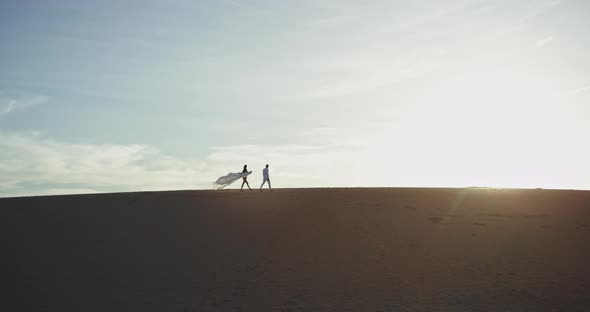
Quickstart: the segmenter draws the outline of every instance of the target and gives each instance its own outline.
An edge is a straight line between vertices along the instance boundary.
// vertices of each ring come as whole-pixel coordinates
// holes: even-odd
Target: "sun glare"
[[[558,100],[560,91],[555,86],[540,80],[511,73],[501,72],[467,75],[453,79],[431,92],[423,111],[428,118],[419,124],[425,129],[430,144],[437,147],[436,157],[440,158],[439,162],[451,169],[443,172],[447,180],[439,182],[456,186],[469,185],[504,187],[523,187],[548,186],[556,184],[555,175],[547,174],[546,164],[563,161],[558,141],[567,135],[569,123],[560,109]]]

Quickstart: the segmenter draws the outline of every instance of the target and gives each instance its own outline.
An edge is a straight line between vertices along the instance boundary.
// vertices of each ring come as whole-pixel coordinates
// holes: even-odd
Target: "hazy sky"
[[[590,189],[590,2],[584,0],[542,1],[537,0],[375,1],[151,1],[9,1],[0,1],[0,196],[116,191],[210,188],[215,179],[246,164],[256,173],[250,178],[251,186],[259,186],[263,164],[269,163],[274,187],[351,186],[492,186]]]

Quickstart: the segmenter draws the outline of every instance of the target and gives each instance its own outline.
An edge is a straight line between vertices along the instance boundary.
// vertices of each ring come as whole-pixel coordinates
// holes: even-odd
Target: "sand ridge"
[[[84,311],[469,311],[584,311],[590,303],[590,192],[556,190],[382,188],[275,189],[271,192],[225,190],[221,191],[179,191],[50,196],[0,199],[0,228],[2,232],[3,267],[2,292],[7,296],[0,305],[13,310]]]

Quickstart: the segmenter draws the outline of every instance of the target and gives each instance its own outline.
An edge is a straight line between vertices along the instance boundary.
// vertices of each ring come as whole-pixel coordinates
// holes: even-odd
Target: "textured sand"
[[[586,311],[590,309],[590,192],[573,191],[470,189],[279,189],[272,192],[204,191],[152,192],[0,199],[1,290],[0,311],[459,311]]]

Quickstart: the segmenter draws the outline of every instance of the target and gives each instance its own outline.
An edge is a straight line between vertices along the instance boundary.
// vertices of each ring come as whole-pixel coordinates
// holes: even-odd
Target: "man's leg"
[[[266,182],[266,180],[264,180],[261,185],[260,188],[261,191],[263,186]]]
[[[269,187],[269,190],[272,190],[271,185],[270,179],[267,179]]]

